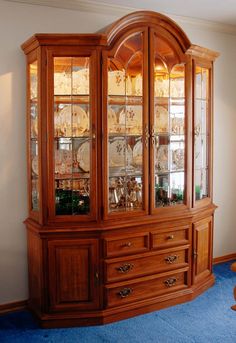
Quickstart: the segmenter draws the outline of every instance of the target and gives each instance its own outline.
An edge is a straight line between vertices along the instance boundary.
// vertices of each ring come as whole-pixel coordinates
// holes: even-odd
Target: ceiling
[[[117,15],[135,10],[143,9],[152,10],[163,13],[176,16],[187,17],[214,22],[220,24],[236,26],[236,0],[138,0],[71,0],[4,0],[7,1],[20,2],[32,4],[43,5],[62,8],[68,8],[78,10],[91,10],[91,11],[108,13]]]

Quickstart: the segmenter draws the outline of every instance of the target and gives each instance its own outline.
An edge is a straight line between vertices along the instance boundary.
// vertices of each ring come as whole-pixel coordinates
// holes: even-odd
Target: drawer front
[[[106,287],[106,297],[107,307],[120,306],[124,305],[127,303],[134,302],[142,299],[149,298],[171,292],[179,290],[188,287],[187,280],[187,271],[177,271],[170,273],[166,273],[166,275],[162,277],[153,277],[145,278],[145,281],[140,281],[135,283],[131,282],[121,285],[117,287],[111,288]]]
[[[146,234],[141,233],[143,234],[136,235],[132,235],[122,236],[115,238],[108,238],[104,239],[104,246],[105,256],[108,257],[126,255],[142,252],[149,250],[149,233],[144,233]]]
[[[105,261],[105,277],[107,282],[119,281],[135,277],[162,272],[162,271],[185,267],[188,262],[188,249],[181,250],[177,250],[160,254],[151,255],[146,257],[129,258],[124,258],[114,261]]]
[[[151,249],[158,249],[179,245],[183,245],[188,243],[189,241],[189,227],[185,227],[185,228],[177,230],[174,229],[166,232],[151,232]]]

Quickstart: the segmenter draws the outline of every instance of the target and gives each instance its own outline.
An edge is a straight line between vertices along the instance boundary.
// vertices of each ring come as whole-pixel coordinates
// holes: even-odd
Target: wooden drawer
[[[104,254],[106,257],[110,257],[124,255],[135,254],[133,253],[143,252],[149,250],[149,233],[142,233],[138,234],[128,234],[124,236],[118,236],[104,239]]]
[[[120,306],[124,305],[127,303],[133,302],[175,291],[188,287],[187,274],[187,269],[185,268],[174,272],[164,273],[158,276],[151,276],[141,279],[137,279],[136,282],[132,281],[120,283],[115,285],[106,286],[105,290],[107,307]]]
[[[182,245],[187,244],[189,241],[189,228],[188,226],[177,229],[174,228],[164,232],[151,232],[151,249],[161,249],[173,246]]]
[[[137,255],[136,257],[126,258],[128,257],[105,261],[105,278],[107,282],[119,281],[135,277],[142,276],[150,274],[154,274],[168,270],[178,268],[186,267],[188,262],[188,250],[187,246],[184,250],[182,247],[178,249],[170,249],[164,253],[146,254],[144,258],[142,255]]]

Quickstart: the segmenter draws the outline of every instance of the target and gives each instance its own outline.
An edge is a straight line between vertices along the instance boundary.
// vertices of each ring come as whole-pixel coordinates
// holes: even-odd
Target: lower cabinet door
[[[99,307],[99,274],[98,267],[99,263],[98,248],[98,241],[95,239],[75,239],[59,240],[48,240],[49,282],[49,295],[50,311],[86,310],[91,309],[95,309]]]
[[[193,282],[195,283],[210,275],[212,272],[212,217],[209,217],[195,223],[194,224],[194,239],[193,274]]]

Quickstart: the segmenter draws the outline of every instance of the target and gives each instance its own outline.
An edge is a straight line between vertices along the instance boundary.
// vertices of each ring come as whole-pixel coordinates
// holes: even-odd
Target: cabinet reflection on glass
[[[54,159],[55,183],[55,199],[56,215],[75,215],[88,214],[90,211],[90,169],[91,149],[90,108],[89,83],[89,57],[55,57],[54,62]]]

